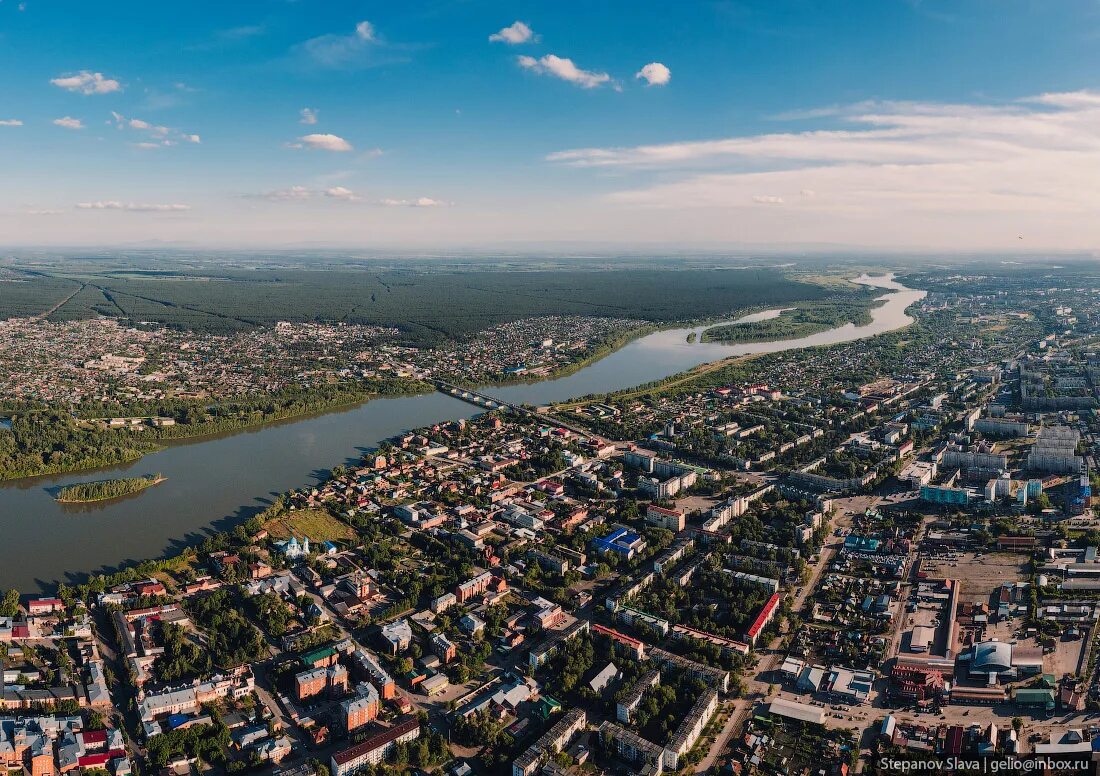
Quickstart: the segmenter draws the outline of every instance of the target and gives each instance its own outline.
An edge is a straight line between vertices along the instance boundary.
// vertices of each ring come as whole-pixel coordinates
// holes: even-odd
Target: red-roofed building
[[[936,669],[916,665],[896,664],[891,672],[891,691],[894,696],[924,704],[940,698],[945,688],[943,673]]]
[[[761,633],[772,620],[777,612],[779,607],[780,597],[777,592],[771,596],[746,632],[746,639],[751,645],[755,646],[757,636]]]
[[[947,731],[944,743],[943,753],[946,755],[958,755],[962,753],[964,738],[964,729],[960,726],[952,726]]]
[[[1038,541],[1036,537],[1032,536],[1002,536],[997,538],[997,550],[1016,552],[1029,552],[1038,548]]]
[[[623,647],[636,658],[640,660],[644,658],[645,644],[639,640],[622,633],[599,624],[591,625],[592,632],[598,634],[606,636]]]
[[[127,757],[125,750],[113,750],[111,751],[81,756],[78,760],[78,766],[82,768],[102,768],[109,762],[114,759]]]
[[[556,496],[560,496],[564,494],[565,490],[563,483],[558,480],[544,480],[538,484],[538,488],[549,495]]]
[[[86,750],[96,750],[107,747],[107,734],[105,730],[88,730],[80,732],[79,736]]]
[[[30,615],[41,615],[65,610],[64,602],[58,598],[44,598],[30,601],[27,605],[27,610]]]
[[[158,580],[153,579],[135,583],[134,589],[138,596],[149,596],[154,597],[167,595],[167,591],[164,585]]]
[[[684,530],[685,524],[685,515],[682,511],[665,508],[651,503],[647,508],[646,517],[646,521],[651,524],[674,532],[678,532]]]

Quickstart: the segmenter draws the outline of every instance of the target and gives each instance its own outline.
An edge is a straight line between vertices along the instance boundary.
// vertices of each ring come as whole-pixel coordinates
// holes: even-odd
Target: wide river
[[[263,509],[277,494],[323,479],[334,464],[356,461],[364,451],[405,430],[477,414],[480,409],[439,393],[418,396],[375,400],[355,407],[220,436],[172,443],[164,450],[127,465],[86,472],[10,482],[0,486],[0,588],[15,587],[26,593],[47,589],[57,580],[78,581],[90,573],[106,572],[143,559],[160,557],[198,541],[212,531],[234,526]],[[904,288],[889,276],[863,277],[859,281],[889,290],[867,326],[846,325],[805,338],[740,345],[687,343],[688,335],[708,327],[663,330],[635,340],[614,353],[564,378],[495,388],[485,391],[512,403],[546,404],[585,395],[633,387],[732,355],[771,352],[851,341],[896,329],[912,322],[905,310],[925,293]],[[134,496],[104,503],[79,505],[57,503],[51,494],[62,485],[122,476],[136,476],[156,472],[166,475],[167,481]],[[777,310],[741,317],[741,323],[776,316]]]

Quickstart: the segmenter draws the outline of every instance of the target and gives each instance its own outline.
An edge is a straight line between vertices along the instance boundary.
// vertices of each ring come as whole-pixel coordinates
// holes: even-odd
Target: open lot
[[[961,585],[959,602],[988,603],[994,590],[1004,583],[1020,581],[1026,578],[1027,566],[1026,555],[1009,553],[994,553],[978,554],[967,552],[957,552],[954,559],[946,558],[935,560],[929,558],[924,567],[931,577],[945,577],[959,580]]]

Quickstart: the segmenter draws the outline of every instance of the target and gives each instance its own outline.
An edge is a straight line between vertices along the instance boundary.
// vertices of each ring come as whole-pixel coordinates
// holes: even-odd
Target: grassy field
[[[317,509],[296,510],[269,521],[264,526],[271,536],[277,539],[288,539],[292,536],[299,538],[307,538],[312,542],[351,540],[356,535],[352,528],[323,510]]]

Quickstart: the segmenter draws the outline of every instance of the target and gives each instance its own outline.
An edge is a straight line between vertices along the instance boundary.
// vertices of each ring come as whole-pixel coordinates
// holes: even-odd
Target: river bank
[[[169,480],[134,499],[79,505],[60,505],[50,495],[55,488],[96,478],[136,476],[138,463],[113,466],[92,474],[52,476],[1,484],[0,494],[0,587],[17,587],[26,592],[50,588],[56,580],[78,581],[90,573],[110,572],[148,559],[176,555],[214,531],[228,530],[264,510],[283,492],[325,480],[332,465],[356,463],[365,452],[387,439],[415,428],[472,416],[483,410],[438,392],[423,395],[379,398],[353,407],[200,440],[178,440],[144,458],[142,469],[163,472]],[[874,323],[864,327],[847,326],[799,340],[734,346],[686,341],[688,334],[700,328],[662,330],[640,338],[571,375],[534,383],[486,389],[486,393],[508,403],[545,405],[594,394],[600,395],[658,382],[703,364],[757,352],[771,352],[860,339],[907,325],[913,320],[903,310],[924,295],[879,277],[889,292],[887,301],[873,311]],[[81,511],[82,520],[71,520],[73,510]]]
[[[288,405],[273,411],[254,412],[243,418],[212,418],[193,423],[179,423],[161,427],[142,426],[139,430],[123,429],[105,429],[98,432],[85,421],[56,413],[53,423],[63,423],[68,429],[68,436],[59,444],[80,448],[79,457],[63,457],[60,463],[47,463],[28,468],[0,468],[0,487],[4,483],[60,475],[84,473],[137,462],[146,456],[163,450],[173,442],[208,439],[224,434],[262,428],[272,424],[354,407],[384,396],[412,396],[431,393],[435,388],[419,380],[386,381],[387,390],[381,392],[376,385],[362,390],[350,387],[316,397],[279,397]],[[247,397],[242,400],[229,400],[211,406],[216,413],[220,406],[231,406],[242,401],[257,405],[268,400],[263,397]],[[133,417],[136,411],[120,408],[120,417]],[[97,446],[95,452],[86,450],[92,445]]]

